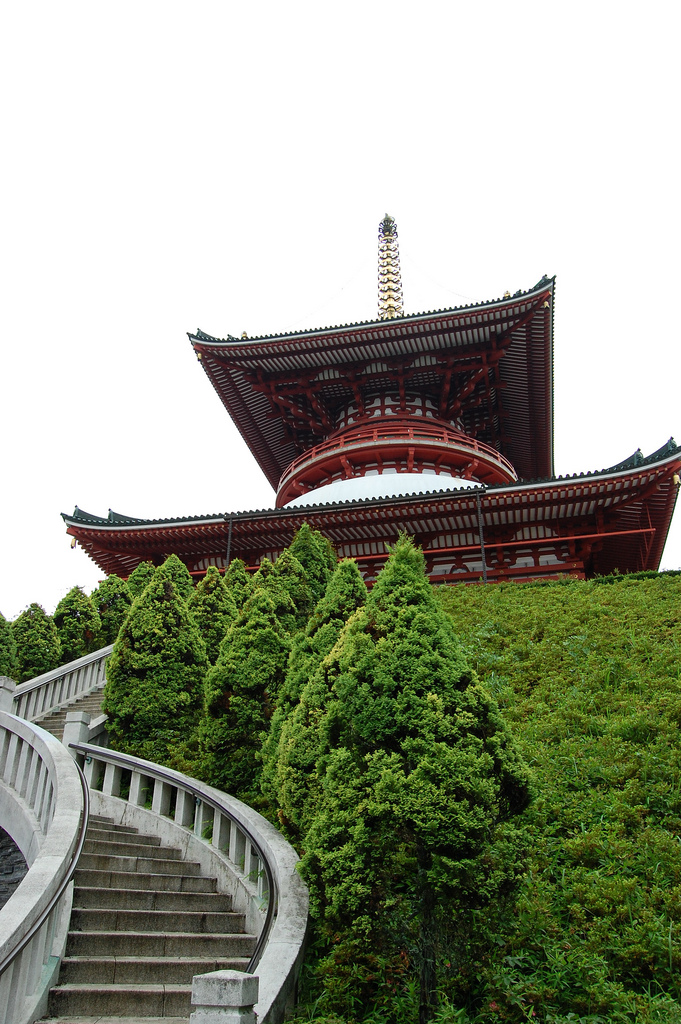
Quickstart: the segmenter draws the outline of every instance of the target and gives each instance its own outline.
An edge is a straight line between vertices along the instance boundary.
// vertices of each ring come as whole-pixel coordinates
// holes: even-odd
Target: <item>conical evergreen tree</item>
[[[297,611],[287,586],[291,581],[285,573],[277,574],[273,563],[266,556],[262,561],[258,570],[253,577],[253,595],[260,593],[267,594],[272,602],[274,614],[281,628],[288,634],[296,631],[298,622]],[[298,579],[302,584],[303,578],[303,569],[298,565]],[[288,568],[293,571],[293,564],[287,559]]]
[[[109,716],[107,727],[113,745],[116,749],[162,763],[172,763],[178,748],[184,744],[197,725],[202,706],[203,682],[208,665],[205,644],[183,598],[172,579],[161,568],[137,599],[120,631],[107,666],[107,678],[103,708]]]
[[[292,836],[299,837],[304,828],[306,808],[316,809],[317,793],[315,770],[317,752],[315,732],[312,744],[306,743],[306,734],[310,727],[310,715],[318,714],[317,686],[311,687],[302,706],[299,702],[302,693],[336,643],[348,619],[366,601],[367,589],[354,560],[345,560],[337,564],[326,591],[310,618],[305,633],[294,636],[283,688],[263,750],[262,787],[272,805],[278,807],[280,819]]]
[[[61,647],[54,621],[39,604],[33,603],[12,623],[12,631],[16,644],[19,682],[24,682],[61,665]]]
[[[92,594],[91,599],[100,617],[101,623],[101,644],[105,646],[114,642],[132,604],[132,596],[126,582],[117,575],[113,574],[102,581]]]
[[[18,676],[17,647],[11,624],[0,612],[0,676],[6,676],[14,680]]]
[[[237,610],[231,591],[225,583],[218,569],[211,566],[204,577],[195,588],[189,600],[189,607],[199,628],[206,644],[208,659],[214,665],[218,657],[220,646],[227,632],[237,617]]]
[[[205,776],[212,784],[242,799],[253,799],[258,790],[260,770],[258,756],[283,680],[291,642],[278,620],[272,600],[267,592],[260,590],[253,594],[231,628],[222,645],[216,665],[208,673],[205,686],[205,714],[201,724],[200,740]]]
[[[161,566],[155,570],[154,576],[160,575],[164,578],[167,578],[172,580],[182,598],[187,602],[194,591],[194,585],[192,577],[184,562],[175,554],[171,554],[165,560]]]
[[[72,588],[58,604],[54,614],[54,620],[61,647],[61,662],[65,664],[92,652],[102,646],[101,635],[101,619],[90,597],[86,595],[79,586]]]
[[[286,612],[283,607],[280,612],[282,625],[288,632],[293,633],[305,627],[314,606],[313,591],[309,583],[307,574],[299,560],[291,554],[290,549],[285,549],[275,562],[273,572],[266,578],[265,585],[275,600],[273,592],[276,587],[282,590],[290,597],[294,610]]]
[[[306,572],[309,584],[312,590],[313,604],[317,603],[323,596],[337,564],[337,556],[332,544],[325,536],[318,531],[313,530],[308,523],[304,523],[297,532],[288,550],[301,564]]]
[[[245,563],[240,559],[232,559],[223,577],[226,584],[231,592],[238,611],[241,611],[253,591],[253,582],[246,569]]]
[[[274,572],[274,564],[267,556],[263,557],[257,570],[251,579],[252,585],[252,593],[257,590],[263,588],[270,575]]]
[[[153,577],[155,569],[151,562],[144,561],[139,563],[127,579],[127,583],[128,589],[133,600],[142,594],[144,590]]]
[[[456,945],[455,933],[465,936],[473,909],[499,902],[519,882],[524,835],[510,820],[530,801],[529,775],[495,704],[468,667],[450,623],[436,603],[427,580],[422,553],[405,537],[399,540],[364,606],[353,616],[315,682],[318,687],[317,758],[322,794],[317,812],[303,841],[302,871],[310,887],[312,912],[338,940],[325,966],[328,978],[343,973],[350,950],[354,960],[379,951],[389,958],[410,944],[419,968],[421,997],[420,1022],[434,1015],[437,952],[444,947],[449,962],[466,945],[466,936]]]
[[[303,688],[323,659],[330,653],[346,623],[353,613],[367,601],[367,589],[354,559],[345,559],[337,564],[324,594],[317,604],[308,621],[304,636],[295,639],[288,665],[284,698],[293,704],[298,701]]]

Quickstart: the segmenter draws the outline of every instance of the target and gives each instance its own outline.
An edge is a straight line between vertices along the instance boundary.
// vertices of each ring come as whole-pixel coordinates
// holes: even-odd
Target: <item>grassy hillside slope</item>
[[[681,709],[681,575],[663,575],[655,578],[545,584],[442,587],[437,592],[485,686],[496,696],[535,774],[537,799],[528,813],[535,841],[530,869],[512,920],[502,934],[490,936],[488,950],[470,975],[471,1004],[484,1021],[681,1021]]]

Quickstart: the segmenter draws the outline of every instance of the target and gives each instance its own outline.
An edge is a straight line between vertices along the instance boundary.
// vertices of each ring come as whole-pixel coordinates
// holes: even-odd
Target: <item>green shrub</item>
[[[302,873],[310,888],[311,913],[320,923],[331,944],[321,968],[329,1010],[346,1013],[348,986],[353,975],[361,988],[361,1001],[392,1014],[386,979],[397,980],[405,956],[420,978],[420,1020],[431,1019],[436,1009],[437,965],[465,969],[477,910],[493,917],[514,892],[523,875],[527,839],[525,829],[512,821],[530,802],[529,774],[493,699],[483,690],[469,667],[448,618],[439,610],[427,580],[422,553],[401,537],[363,607],[356,612],[310,685],[316,689],[306,741],[317,746],[316,769],[320,783],[320,796],[303,840]],[[381,955],[384,966],[379,970],[375,956]]]
[[[245,563],[239,559],[232,559],[224,575],[224,581],[231,593],[238,611],[240,611],[243,607],[253,591],[253,581],[246,569]]]
[[[12,631],[16,645],[19,682],[24,682],[61,665],[61,647],[54,621],[39,604],[33,603],[12,623]]]
[[[289,553],[297,559],[304,569],[310,587],[312,591],[312,605],[316,604],[323,596],[337,564],[337,556],[332,544],[322,533],[311,529],[308,523],[303,523],[293,539],[288,549]]]
[[[102,645],[101,632],[101,620],[93,602],[79,586],[72,588],[58,604],[54,614],[54,620],[61,647],[61,661],[65,664],[96,650]]]
[[[205,642],[209,663],[216,664],[220,646],[228,630],[236,618],[237,610],[233,596],[217,568],[211,566],[204,577],[195,588],[189,599],[189,606]]]
[[[309,620],[305,632],[294,635],[284,683],[263,750],[263,788],[272,805],[278,808],[279,819],[291,836],[299,838],[304,825],[305,809],[314,803],[316,790],[314,783],[315,748],[310,749],[304,738],[308,716],[316,710],[312,689],[308,691],[305,705],[300,707],[301,694],[337,641],[348,619],[366,600],[367,590],[354,560],[345,560],[337,564],[324,594]]]
[[[172,580],[178,592],[185,601],[189,601],[194,591],[194,583],[190,573],[185,564],[176,554],[170,554],[159,568],[155,570],[155,577],[160,573],[165,577]]]
[[[132,599],[140,596],[154,575],[155,569],[151,562],[144,561],[139,563],[127,579],[127,586]]]
[[[6,676],[12,679],[16,678],[18,674],[17,647],[11,624],[0,614],[0,676]]]
[[[161,763],[171,763],[197,726],[202,704],[203,682],[208,665],[205,644],[183,598],[169,573],[161,567],[136,601],[120,631],[108,664],[103,710],[109,715],[107,727],[112,745],[115,749]]]
[[[270,595],[263,588],[254,592],[224,639],[217,662],[207,675],[205,687],[205,712],[201,723],[200,736],[204,776],[215,786],[242,799],[254,799],[259,787],[260,764],[258,757],[283,680],[291,642],[280,624]]]
[[[282,625],[290,634],[304,629],[314,606],[313,592],[306,572],[299,560],[287,548],[277,559],[272,572],[265,581],[265,587],[273,598]],[[286,598],[282,601],[275,594],[276,590],[284,591],[293,607],[288,611]]]
[[[100,617],[101,625],[101,642],[104,646],[114,643],[120,629],[130,609],[132,602],[132,596],[127,583],[117,575],[113,574],[100,582],[99,586],[94,590],[91,596],[92,601]]]

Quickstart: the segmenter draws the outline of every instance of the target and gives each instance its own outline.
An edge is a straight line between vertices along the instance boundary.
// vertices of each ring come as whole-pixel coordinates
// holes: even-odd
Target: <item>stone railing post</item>
[[[259,976],[230,970],[223,970],[195,976],[192,982],[191,1004],[194,1008],[189,1018],[190,1024],[255,1024],[256,1018],[253,1008],[258,1001],[259,989]]]
[[[14,694],[16,687],[16,683],[10,677],[4,676],[0,676],[0,710],[12,714],[14,713]]]
[[[64,726],[62,742],[65,747],[69,750],[69,744],[74,743],[87,743],[89,739],[89,729],[91,718],[90,713],[73,711],[74,712],[67,712]],[[75,756],[75,751],[70,751]]]

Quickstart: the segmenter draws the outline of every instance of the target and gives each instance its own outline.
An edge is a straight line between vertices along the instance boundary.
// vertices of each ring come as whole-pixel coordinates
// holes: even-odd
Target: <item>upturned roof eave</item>
[[[482,337],[508,329],[515,332],[517,319],[523,319],[532,307],[531,319],[519,325],[520,348],[513,346],[500,363],[505,401],[512,405],[511,429],[501,449],[522,477],[550,474],[554,469],[553,431],[553,300],[556,279],[545,277],[532,288],[506,298],[427,313],[415,314],[390,320],[383,320],[248,339],[216,339],[202,331],[188,335],[208,378],[271,486],[276,490],[283,473],[300,451],[279,415],[274,417],[265,393],[252,388],[252,376],[280,372],[284,368],[293,374],[327,366],[339,369],[379,358],[384,345],[386,356],[421,356],[425,340],[431,338],[426,347],[439,357],[453,355],[465,358],[468,351],[479,352]],[[534,350],[531,378],[523,378],[524,350],[529,345]],[[551,306],[548,322],[537,316],[542,306]],[[542,304],[542,297],[552,300]]]
[[[476,493],[503,494],[529,493],[558,486],[563,488],[592,483],[602,483],[632,476],[662,467],[667,463],[681,463],[681,446],[675,446],[662,457],[652,460],[657,453],[635,466],[624,468],[611,468],[587,473],[502,484],[465,488],[455,488],[445,491],[414,492],[386,497],[359,499],[290,508],[249,510],[195,517],[152,520],[130,519],[127,523],[120,515],[115,523],[101,517],[81,517],[60,513],[67,527],[82,528],[116,532],[175,527],[207,526],[213,524],[223,524],[231,520],[292,516],[298,518],[314,510],[325,509],[329,511],[346,508],[353,505],[364,508],[379,507],[417,500],[446,500],[456,496],[462,498],[475,496]]]
[[[482,311],[510,307],[544,291],[552,291],[555,286],[555,276],[544,277],[533,287],[525,291],[518,291],[513,296],[481,301],[476,303],[405,315],[389,320],[377,319],[311,329],[302,329],[298,331],[261,335],[245,338],[239,338],[229,335],[225,338],[218,338],[198,329],[195,333],[187,332],[192,344],[196,343],[202,346],[217,346],[231,348],[236,348],[282,341],[311,339],[366,330],[381,330],[387,333],[402,324],[414,324],[425,323],[434,319],[450,316],[462,317]]]

